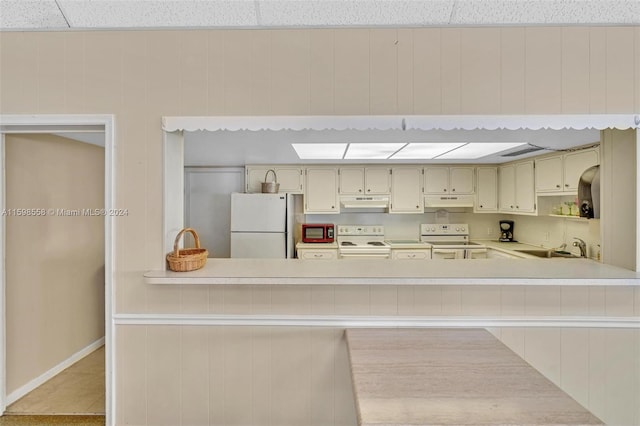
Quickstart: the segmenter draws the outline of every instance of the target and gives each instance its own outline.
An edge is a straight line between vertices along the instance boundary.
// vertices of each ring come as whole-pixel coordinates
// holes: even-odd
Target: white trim
[[[6,312],[5,289],[6,276],[5,263],[5,252],[6,242],[4,237],[6,234],[6,219],[5,215],[0,215],[0,416],[6,409],[6,359]],[[5,196],[6,192],[5,179],[5,134],[0,132],[0,209],[4,209],[6,205],[6,201]]]
[[[639,179],[640,169],[640,128],[636,132],[636,143],[635,147],[636,151],[636,165],[635,174],[636,196],[636,209],[635,213],[636,219],[636,227],[635,231],[636,237],[636,243],[635,247],[636,249],[635,256],[636,254],[635,266],[634,271],[640,271],[640,233],[639,235],[640,227],[640,183]]]
[[[163,253],[168,253],[173,251],[174,242],[177,234],[184,228],[184,139],[183,133],[171,133],[163,132],[163,164],[164,168],[163,179],[163,217],[164,239],[164,248]]]
[[[309,130],[450,130],[458,129],[465,130],[488,130],[505,129],[509,130],[528,129],[534,130],[545,129],[598,129],[615,128],[621,130],[640,127],[640,115],[628,114],[560,114],[556,115],[409,115],[405,116],[395,115],[350,115],[302,116],[162,116],[162,129],[167,132],[208,130],[213,131],[223,130],[227,131],[292,130],[296,131]]]
[[[61,372],[104,345],[105,341],[104,336],[79,351],[39,376],[30,381],[7,396],[7,405],[11,404],[43,384]]]
[[[67,115],[0,115],[0,134],[33,132],[36,128],[44,129],[63,128],[70,130],[77,126],[84,129],[88,126],[103,126],[105,134],[105,209],[109,210],[115,207],[116,194],[115,177],[116,163],[115,120],[113,115],[93,115],[89,114]],[[115,425],[115,389],[115,329],[113,317],[115,312],[113,303],[115,287],[113,283],[115,275],[115,235],[114,218],[107,215],[105,219],[105,368],[106,379],[105,390],[106,425]],[[5,318],[3,310],[1,320],[3,325],[0,329],[0,380],[5,380],[6,374]],[[0,389],[0,415],[5,412],[6,404],[6,385]],[[0,278],[0,306],[4,306],[5,300],[5,281]],[[4,187],[0,187],[0,210],[5,207],[5,194]],[[5,260],[3,255],[0,259],[0,277],[4,275],[5,267]],[[5,229],[0,226],[0,244],[5,245]],[[4,166],[4,152],[0,152],[1,162]],[[4,167],[1,174],[4,182]]]
[[[205,314],[198,315],[168,314],[115,314],[114,319],[116,325],[144,325],[157,326],[161,325],[202,326],[247,326],[334,327],[343,328],[366,327],[551,327],[584,328],[633,328],[640,329],[640,317],[603,317],[567,316],[537,316],[533,317],[517,316],[502,317],[494,316],[426,316],[422,317],[410,316],[344,316],[322,315],[227,315]]]

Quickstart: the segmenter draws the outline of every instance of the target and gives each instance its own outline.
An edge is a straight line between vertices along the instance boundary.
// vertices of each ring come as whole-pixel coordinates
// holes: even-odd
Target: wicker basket
[[[265,180],[261,185],[261,189],[262,193],[278,193],[280,185],[277,181],[277,176],[275,170],[271,169],[270,169],[266,172],[265,176]],[[270,172],[274,173],[273,174],[273,181],[267,181],[267,177]]]
[[[199,238],[195,230],[191,228],[184,228],[177,234],[174,244],[174,251],[167,254],[166,258],[167,258],[169,269],[178,272],[184,272],[196,270],[202,268],[205,264],[208,256],[208,252],[205,248],[200,248],[200,243]],[[180,239],[185,232],[189,232],[193,235],[195,242],[195,248],[191,248],[179,249],[178,246]]]

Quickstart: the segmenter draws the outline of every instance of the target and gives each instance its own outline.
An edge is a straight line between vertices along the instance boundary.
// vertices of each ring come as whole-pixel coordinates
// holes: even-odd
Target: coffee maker
[[[513,233],[514,227],[514,222],[511,220],[500,220],[499,224],[500,228],[500,236],[499,241],[504,242],[515,242]]]

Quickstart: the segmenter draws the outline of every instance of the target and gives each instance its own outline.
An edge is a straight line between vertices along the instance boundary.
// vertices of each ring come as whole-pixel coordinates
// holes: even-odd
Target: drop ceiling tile
[[[422,1],[357,0],[331,1],[313,0],[258,0],[260,25],[276,27],[308,26],[317,27],[354,26],[371,26],[375,25],[384,26],[420,25],[430,24],[439,25],[448,23],[453,2],[444,0]]]
[[[72,27],[79,28],[126,28],[139,27],[150,28],[171,27],[175,28],[192,27],[255,27],[257,23],[254,1],[194,1],[190,0],[172,1],[146,0],[148,1],[124,0],[84,1],[70,0],[58,0]]]
[[[471,25],[479,24],[484,25],[504,24],[509,25],[548,24],[631,24],[640,22],[640,0],[551,0],[547,1],[533,0],[514,1],[510,0],[460,0],[455,3],[450,24]]]
[[[38,1],[20,0],[0,0],[0,28],[5,29],[40,29],[44,28],[48,29],[65,28],[69,28],[62,14],[54,1],[42,0]]]

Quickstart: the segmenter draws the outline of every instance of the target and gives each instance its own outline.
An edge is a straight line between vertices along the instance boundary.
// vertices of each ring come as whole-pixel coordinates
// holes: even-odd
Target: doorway
[[[97,213],[104,208],[104,146],[88,143],[70,133],[57,134],[10,134],[5,136],[5,198],[6,244],[5,263],[7,391],[9,401],[51,376],[56,375],[6,408],[8,414],[104,414],[104,376],[96,377],[97,370],[85,367],[83,375],[71,373],[79,368],[75,360],[87,361],[84,357],[100,349],[104,342],[104,219]]]
[[[50,256],[46,261],[25,263],[30,269],[44,275],[48,270],[62,271],[65,278],[61,284],[50,278],[44,295],[40,294],[39,306],[22,307],[30,312],[32,317],[47,316],[47,309],[41,299],[54,299],[64,290],[65,282],[80,270],[65,263],[67,259],[83,265],[92,265],[87,273],[92,277],[87,286],[95,286],[96,281],[103,285],[99,292],[92,292],[91,301],[80,298],[82,290],[72,291],[70,298],[77,303],[78,311],[52,320],[58,328],[73,327],[74,322],[82,321],[80,311],[98,310],[104,317],[82,330],[75,329],[73,337],[61,337],[72,341],[73,351],[65,353],[50,336],[40,336],[46,347],[58,355],[56,363],[49,360],[44,373],[34,377],[22,375],[31,379],[16,389],[16,383],[7,378],[7,368],[15,348],[11,347],[11,334],[16,330],[8,330],[7,316],[14,307],[8,307],[9,298],[13,297],[7,283],[7,278],[11,278],[11,266],[3,263],[0,278],[0,312],[2,320],[0,347],[0,378],[1,382],[0,403],[0,412],[4,413],[8,404],[15,401],[55,374],[104,345],[103,360],[98,361],[104,366],[104,408],[107,425],[113,424],[113,329],[112,325],[113,229],[113,218],[106,214],[114,205],[113,171],[114,163],[113,116],[96,116],[6,116],[0,116],[1,149],[0,156],[6,168],[5,151],[7,138],[11,135],[38,134],[34,139],[43,139],[45,134],[72,132],[103,132],[103,141],[100,177],[99,208],[92,205],[77,207],[65,203],[65,198],[46,197],[47,191],[41,191],[47,202],[47,212],[38,213],[39,206],[11,206],[6,203],[12,200],[11,194],[5,192],[6,185],[5,174],[0,175],[2,196],[0,200],[2,211],[8,213],[2,216],[1,239],[0,250],[5,249],[0,258],[9,260],[8,251],[18,249],[6,244],[7,236],[15,229],[7,214],[14,214],[9,208],[25,208],[22,212],[15,211],[16,214],[51,215],[57,220],[76,220],[70,227],[55,227],[48,223],[36,228],[32,240]],[[99,268],[82,258],[89,239],[81,235],[91,235],[86,224],[77,221],[80,215],[94,220],[93,225],[102,235]],[[70,184],[62,178],[52,176],[62,169],[76,170],[83,168],[79,163],[65,165],[52,161],[52,168],[46,172],[51,174],[42,186],[57,185],[64,187]],[[66,253],[55,249],[61,241],[69,247],[80,247]],[[44,359],[38,343],[31,343],[29,350]],[[28,245],[19,252],[29,255]],[[26,173],[26,180],[38,178]],[[39,231],[44,237],[36,239]],[[58,299],[56,305],[65,304]],[[86,200],[79,203],[96,203]],[[38,311],[40,306],[45,313]]]

